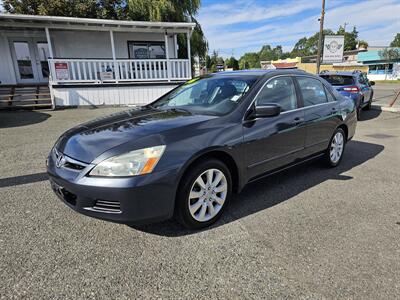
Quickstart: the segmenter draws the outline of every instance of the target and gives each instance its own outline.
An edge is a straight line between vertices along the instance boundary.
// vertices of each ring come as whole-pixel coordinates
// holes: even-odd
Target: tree
[[[390,62],[395,62],[400,61],[400,49],[396,48],[386,48],[386,49],[379,51],[379,55],[382,59],[387,61]]]
[[[310,55],[308,50],[307,47],[307,37],[304,37],[300,39],[299,40],[295,45],[291,53],[291,57],[300,57]]]
[[[357,47],[358,35],[358,31],[357,31],[355,26],[354,26],[352,31],[350,32],[345,32],[345,31],[344,27],[340,26],[338,32],[337,30],[337,35],[344,35],[344,51],[355,50]]]
[[[239,60],[239,65],[240,69],[246,69],[261,68],[259,54],[255,52],[251,52],[249,53],[245,53]]]
[[[289,56],[294,57],[298,56],[300,57],[313,55],[317,54],[318,42],[319,34],[318,32],[310,37],[304,37],[298,40]],[[352,32],[346,32],[343,26],[340,26],[336,33],[330,29],[326,29],[323,31],[323,35],[344,35],[344,51],[353,50],[357,49],[358,37],[358,32],[354,26]]]
[[[213,73],[217,71],[217,65],[225,65],[224,59],[217,54],[219,53],[215,50],[214,49],[211,55],[212,56],[206,55],[205,64],[206,67],[208,71]]]
[[[23,14],[43,15],[60,16],[75,17],[98,18],[105,18],[116,19],[120,18],[123,14],[122,0],[103,0],[99,1],[93,0],[3,0],[3,6],[6,11],[10,13]]]
[[[233,56],[228,59],[227,59],[225,63],[226,63],[226,67],[231,68],[234,70],[238,70],[239,68],[239,62],[240,61],[236,60]]]
[[[106,19],[147,21],[182,22],[193,22],[197,24],[191,36],[191,52],[193,56],[198,56],[204,59],[208,49],[208,45],[201,27],[195,17],[200,7],[200,0],[3,0],[3,8],[10,13],[41,15],[79,17]],[[186,55],[186,39],[183,35],[179,35],[178,39],[180,55]]]
[[[390,43],[390,47],[400,47],[400,33],[397,33],[395,37],[394,36],[394,40]]]
[[[269,45],[263,45],[259,53],[259,57],[260,61],[265,61],[276,60],[281,58],[283,54],[282,46],[280,45],[279,45],[274,48],[273,48]]]
[[[364,40],[359,40],[358,43],[358,48],[366,48],[364,49],[368,48],[369,45],[368,42],[367,42]]]
[[[218,52],[215,50],[213,50],[213,52],[210,58],[210,71],[214,73],[215,72],[217,71],[217,67],[216,69],[218,57]]]
[[[385,79],[386,81],[387,70],[390,64],[396,62],[400,61],[400,49],[398,48],[386,48],[386,49],[379,51],[379,55],[382,59],[386,61],[385,68]]]
[[[268,61],[288,58],[291,55],[288,52],[284,53],[281,45],[277,45],[277,46],[273,48],[269,45],[263,45],[259,52],[253,52],[245,53],[239,60],[239,69],[244,69],[261,68],[260,61]]]
[[[290,55],[291,57],[295,57],[300,56],[298,57],[313,55],[317,54],[318,46],[319,32],[318,32],[308,38],[306,37],[301,38],[295,45]],[[323,35],[333,35],[334,33],[331,29],[326,29],[323,31]]]

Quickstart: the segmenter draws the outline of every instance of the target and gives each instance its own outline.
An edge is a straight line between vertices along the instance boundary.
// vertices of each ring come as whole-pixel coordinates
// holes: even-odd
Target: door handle
[[[304,119],[299,117],[297,117],[293,120],[292,124],[295,125],[299,125],[304,122]]]

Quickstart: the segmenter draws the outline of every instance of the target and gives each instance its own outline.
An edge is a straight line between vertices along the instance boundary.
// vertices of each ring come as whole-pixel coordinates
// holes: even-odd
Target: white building
[[[0,87],[16,87],[34,85],[49,85],[53,106],[104,105],[142,104],[150,102],[170,90],[178,84],[191,78],[190,43],[190,35],[195,25],[194,23],[122,21],[64,17],[0,14]],[[178,58],[177,34],[185,34],[188,44],[186,58]]]

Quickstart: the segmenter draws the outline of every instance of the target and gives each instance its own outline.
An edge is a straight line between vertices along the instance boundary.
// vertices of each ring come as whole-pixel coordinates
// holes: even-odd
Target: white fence
[[[49,63],[51,75],[51,81],[54,83],[68,83],[91,82],[117,82],[154,81],[186,80],[191,78],[191,71],[188,59],[156,59],[136,60],[128,59],[124,60],[100,59],[49,59]]]

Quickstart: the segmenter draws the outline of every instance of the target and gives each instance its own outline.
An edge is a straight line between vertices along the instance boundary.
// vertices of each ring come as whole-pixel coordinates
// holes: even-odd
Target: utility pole
[[[325,0],[322,0],[322,5],[321,16],[319,20],[320,22],[320,28],[318,44],[317,61],[317,73],[318,75],[320,71],[321,57],[322,47],[323,29],[324,22],[325,8]]]
[[[346,32],[346,26],[350,23],[345,22],[344,24],[344,28],[343,26],[344,29],[344,32]]]

